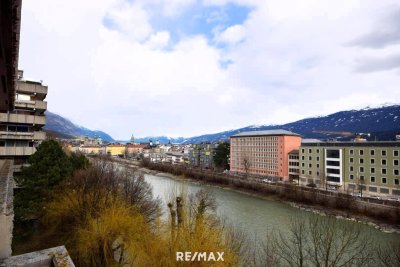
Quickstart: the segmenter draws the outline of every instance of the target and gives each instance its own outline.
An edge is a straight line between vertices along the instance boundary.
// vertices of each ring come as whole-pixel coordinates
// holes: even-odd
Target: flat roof
[[[281,129],[275,129],[273,130],[254,131],[252,131],[242,132],[231,136],[231,138],[234,137],[240,137],[247,136],[245,137],[260,136],[301,136],[298,134],[287,130]]]
[[[301,146],[310,146],[329,147],[399,147],[400,149],[400,142],[398,141],[365,141],[359,142],[349,141],[346,141],[342,142],[327,142],[307,143],[302,143]]]

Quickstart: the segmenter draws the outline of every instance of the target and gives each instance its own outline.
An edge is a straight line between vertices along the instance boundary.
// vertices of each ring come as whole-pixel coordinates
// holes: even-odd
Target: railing
[[[32,124],[45,125],[46,120],[45,116],[18,114],[0,113],[0,122],[6,122],[20,124]]]
[[[39,84],[26,82],[18,82],[17,89],[17,93],[25,93],[32,94],[30,93],[42,94],[47,95],[48,91],[48,87]]]
[[[4,131],[0,131],[0,139],[4,139],[23,140],[45,140],[46,138],[46,133],[41,131],[27,132],[22,132]]]
[[[18,108],[29,109],[33,109],[46,110],[47,108],[47,102],[45,101],[39,101],[41,100],[34,101],[16,100],[15,103],[15,107]]]
[[[35,154],[36,148],[34,147],[0,147],[0,156],[28,156],[33,154],[34,152]]]

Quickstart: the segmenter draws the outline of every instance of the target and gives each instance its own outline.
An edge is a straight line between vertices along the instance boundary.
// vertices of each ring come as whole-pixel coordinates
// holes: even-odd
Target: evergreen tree
[[[75,169],[81,168],[87,166],[88,162],[84,156],[73,155],[69,157],[66,155],[59,143],[53,140],[46,140],[40,145],[37,150],[28,160],[29,166],[22,169],[21,174],[15,178],[20,189],[16,190],[15,199],[15,205],[16,219],[19,220],[33,219],[39,217],[44,203],[49,199],[52,189],[64,179],[70,176]]]
[[[225,169],[229,169],[229,164],[230,148],[230,144],[226,142],[219,144],[216,150],[216,153],[214,157],[214,162],[216,167]]]

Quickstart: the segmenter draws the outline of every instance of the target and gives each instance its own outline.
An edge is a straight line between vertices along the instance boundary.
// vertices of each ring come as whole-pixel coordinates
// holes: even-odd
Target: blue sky
[[[127,139],[133,134],[138,137],[151,135],[192,136],[256,124],[280,124],[303,118],[388,102],[400,103],[400,92],[397,87],[400,82],[400,3],[395,0],[348,0],[344,1],[312,0],[293,1],[287,0],[74,0],[67,1],[37,0],[24,2],[22,17],[20,65],[28,78],[42,80],[49,86],[48,105],[50,110],[86,127],[105,131],[117,139]]]

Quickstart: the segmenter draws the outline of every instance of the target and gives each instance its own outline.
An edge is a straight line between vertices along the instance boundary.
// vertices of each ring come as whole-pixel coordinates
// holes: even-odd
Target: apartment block
[[[399,163],[400,159],[400,142],[392,141],[381,141],[379,142],[331,142],[303,143],[299,151],[300,173],[300,183],[304,185],[310,184],[314,184],[320,187],[327,187],[344,192],[362,192],[367,195],[378,195],[390,197],[400,197],[400,167]]]
[[[42,129],[46,121],[44,113],[47,108],[47,102],[44,101],[47,95],[48,88],[39,82],[24,80],[23,75],[23,71],[18,71],[18,77],[13,110],[0,113],[0,157],[7,158],[26,158],[35,152],[38,145],[46,138],[46,134]]]
[[[301,136],[290,131],[278,129],[279,130],[254,131],[241,133],[231,136],[230,141],[230,160],[231,171],[234,172],[244,174],[250,174],[258,176],[272,177],[276,177],[284,181],[289,180],[289,171],[288,167],[289,163],[289,154],[291,151],[299,149],[301,142]]]
[[[217,146],[218,148],[218,143],[201,143],[199,144],[195,144],[190,147],[188,153],[189,164],[192,166],[203,168],[214,168],[215,166],[214,162],[214,158],[216,151]]]

